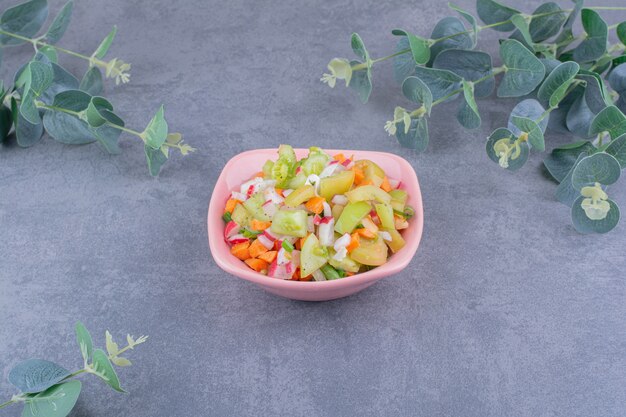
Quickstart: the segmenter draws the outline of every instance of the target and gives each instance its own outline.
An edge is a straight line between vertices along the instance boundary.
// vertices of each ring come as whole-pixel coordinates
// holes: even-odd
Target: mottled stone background
[[[330,57],[351,56],[349,33],[359,31],[375,58],[393,50],[392,28],[403,27],[427,36],[437,19],[451,14],[444,1],[308,1],[80,1],[76,4],[73,24],[60,45],[89,54],[115,23],[119,34],[111,53],[133,63],[131,83],[120,88],[108,83],[106,91],[130,126],[142,129],[161,102],[165,103],[169,125],[200,150],[187,158],[173,157],[156,180],[147,175],[141,143],[129,136],[122,139],[123,155],[107,156],[96,146],[68,147],[47,138],[28,151],[9,145],[0,150],[0,393],[7,399],[15,392],[5,379],[13,364],[30,357],[49,358],[72,368],[81,366],[72,328],[76,319],[84,321],[102,345],[106,328],[118,335],[147,333],[151,340],[128,355],[136,366],[119,371],[128,395],[118,395],[94,378],[84,378],[84,391],[72,416],[412,416],[626,416],[626,222],[606,236],[579,236],[570,224],[568,208],[554,201],[555,184],[544,174],[539,153],[516,175],[504,172],[486,158],[483,142],[490,131],[504,124],[514,101],[486,99],[479,103],[484,118],[480,130],[465,132],[454,120],[454,104],[437,107],[431,119],[431,143],[427,152],[421,155],[402,149],[381,129],[396,105],[405,105],[387,63],[376,66],[371,103],[362,106],[351,91],[327,88],[318,81]],[[226,160],[242,151],[282,143],[390,151],[404,156],[413,164],[421,182],[425,207],[425,228],[421,247],[407,270],[347,299],[323,303],[306,303],[280,299],[220,271],[208,252],[205,216],[213,184]],[[18,65],[32,53],[25,46],[7,51],[0,75],[8,82]],[[481,46],[495,53],[497,33],[483,31]],[[624,180],[611,191],[614,199],[626,208]],[[84,62],[62,56],[63,62],[78,74],[86,69]],[[604,12],[611,24],[626,18],[625,13]],[[19,416],[19,408],[0,410],[1,416]],[[549,147],[567,141],[566,137],[550,136]],[[528,0],[522,8],[530,13],[540,2]],[[458,0],[459,5],[474,10],[472,0]],[[588,3],[622,5],[621,0]],[[62,2],[51,1],[54,14]]]

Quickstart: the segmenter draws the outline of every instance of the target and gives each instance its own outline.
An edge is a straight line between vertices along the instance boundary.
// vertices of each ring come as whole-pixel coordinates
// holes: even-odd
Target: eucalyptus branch
[[[68,1],[55,18],[44,34],[36,36],[45,22],[48,6],[45,0],[31,0],[6,10],[0,17],[0,49],[26,43],[32,45],[36,53],[32,59],[21,67],[15,77],[15,84],[5,89],[0,83],[0,144],[12,133],[20,147],[29,147],[40,141],[44,132],[57,141],[67,144],[81,144],[97,142],[109,153],[121,153],[118,141],[122,132],[138,137],[142,140],[149,169],[152,175],[157,175],[169,156],[170,149],[174,149],[185,155],[196,150],[184,142],[181,134],[169,132],[169,127],[165,119],[163,105],[155,114],[143,131],[128,128],[108,100],[101,96],[103,89],[103,77],[114,79],[116,84],[129,83],[131,65],[118,58],[104,59],[117,33],[117,27],[113,28],[91,55],[76,52],[56,45],[69,26],[73,5],[72,0]],[[89,67],[80,82],[58,63],[58,52],[88,61]]]
[[[458,99],[457,121],[466,129],[477,129],[482,123],[476,99],[489,96],[496,87],[496,74],[502,74],[497,90],[497,97],[521,97],[511,113],[507,126],[496,129],[489,137],[486,144],[487,156],[501,167],[511,171],[519,170],[527,161],[531,150],[542,152],[546,149],[545,135],[551,115],[558,114],[561,127],[584,139],[554,150],[543,162],[559,184],[556,194],[558,200],[572,207],[572,220],[576,229],[584,233],[604,233],[614,228],[620,218],[618,205],[607,197],[606,188],[618,179],[622,167],[626,167],[626,77],[626,22],[608,26],[596,10],[626,11],[626,7],[584,7],[578,1],[573,9],[563,9],[551,2],[542,4],[530,15],[493,0],[477,0],[477,11],[483,25],[469,12],[453,5],[449,6],[462,17],[447,17],[438,22],[428,39],[397,28],[391,34],[402,37],[393,54],[372,60],[359,34],[352,34],[351,46],[358,59],[333,58],[328,65],[328,71],[320,80],[333,88],[340,79],[357,92],[362,102],[367,102],[372,90],[372,72],[376,63],[393,59],[395,77],[400,82],[403,96],[417,105],[412,111],[396,105],[392,118],[383,128],[403,146],[424,151],[429,143],[428,119],[434,107]],[[487,28],[511,34],[499,44],[501,67],[492,68],[492,58],[485,52],[475,50],[478,33]],[[574,23],[580,17],[584,33],[574,35]],[[609,44],[609,30],[615,30],[620,43]]]
[[[56,417],[64,417],[68,415],[74,406],[81,390],[81,382],[74,378],[80,375],[86,373],[95,375],[107,383],[110,387],[119,392],[124,392],[113,365],[122,367],[131,365],[130,361],[120,355],[147,341],[148,336],[142,336],[136,339],[132,335],[127,335],[127,345],[120,349],[107,330],[105,334],[107,353],[100,349],[94,349],[91,335],[82,323],[78,322],[75,329],[77,342],[85,365],[82,368],[71,373],[59,365],[48,361],[36,359],[30,359],[20,363],[9,372],[9,382],[21,390],[21,394],[13,395],[11,399],[0,405],[0,409],[19,402],[24,402],[24,409],[23,416],[33,417],[37,416]]]

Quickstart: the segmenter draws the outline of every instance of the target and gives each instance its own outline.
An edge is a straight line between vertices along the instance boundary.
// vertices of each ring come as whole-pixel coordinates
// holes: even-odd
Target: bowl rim
[[[289,289],[315,292],[333,289],[340,289],[365,284],[400,272],[405,269],[413,258],[420,243],[423,231],[423,225],[424,215],[422,197],[419,183],[416,173],[410,163],[400,156],[386,152],[362,150],[332,149],[323,149],[330,154],[342,153],[355,154],[364,153],[380,155],[395,160],[401,167],[401,171],[404,175],[408,173],[409,178],[402,178],[403,183],[410,184],[411,199],[414,199],[413,206],[416,215],[413,220],[414,230],[409,238],[405,238],[406,246],[400,251],[392,256],[392,261],[366,272],[357,274],[346,279],[342,279],[322,281],[308,281],[304,283],[300,281],[273,279],[249,269],[240,269],[233,266],[227,261],[215,255],[219,252],[218,245],[226,245],[223,236],[223,227],[222,212],[224,202],[219,201],[215,191],[222,184],[226,185],[226,173],[235,166],[239,159],[250,154],[276,152],[276,148],[261,148],[242,152],[235,155],[226,163],[217,180],[212,191],[207,214],[207,228],[210,254],[221,269],[230,274],[262,286],[285,290]],[[307,148],[293,148],[297,153],[306,152]]]

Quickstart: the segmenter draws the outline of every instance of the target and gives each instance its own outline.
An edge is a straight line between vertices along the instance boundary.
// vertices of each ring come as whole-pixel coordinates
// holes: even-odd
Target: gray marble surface
[[[361,105],[351,91],[327,88],[318,81],[330,57],[350,56],[349,35],[358,30],[375,58],[387,54],[395,45],[389,29],[400,26],[427,35],[437,19],[450,14],[444,1],[362,1],[259,2],[82,0],[76,3],[73,23],[60,45],[89,53],[115,23],[119,36],[110,53],[133,63],[131,83],[120,87],[107,83],[107,93],[129,125],[141,129],[163,101],[170,126],[200,150],[188,158],[173,157],[156,180],[147,175],[141,143],[128,136],[122,139],[123,155],[107,156],[96,146],[68,147],[47,139],[28,150],[3,145],[0,156],[0,394],[7,399],[16,391],[5,381],[11,366],[28,357],[48,358],[75,369],[81,362],[72,331],[75,320],[83,320],[102,346],[106,328],[118,335],[148,333],[150,341],[128,355],[135,365],[119,372],[128,395],[118,395],[94,378],[84,378],[83,393],[72,416],[474,416],[626,416],[626,342],[625,223],[606,236],[579,236],[570,224],[569,209],[554,200],[555,185],[543,172],[539,153],[517,175],[504,172],[486,158],[483,141],[491,130],[504,124],[514,101],[482,99],[483,126],[468,133],[453,120],[454,104],[435,109],[431,122],[431,145],[424,155],[402,149],[381,129],[396,105],[409,105],[400,95],[387,62],[374,68],[374,92],[368,105]],[[278,298],[220,271],[208,252],[205,215],[212,187],[225,161],[241,151],[284,143],[390,151],[405,156],[414,166],[422,185],[426,227],[417,255],[405,271],[354,296],[326,303],[296,302]],[[0,74],[7,81],[30,50],[23,46],[7,52]],[[481,46],[494,53],[498,33],[483,31]],[[62,56],[63,62],[77,74],[86,70],[82,61]],[[626,207],[623,182],[613,189],[613,198]],[[0,410],[2,416],[19,416],[18,407]],[[568,140],[564,137],[551,135],[549,147]],[[618,22],[619,14],[607,12],[609,22]],[[458,0],[459,5],[473,9],[471,0]],[[539,1],[523,2],[529,13]],[[52,1],[53,13],[62,3]]]

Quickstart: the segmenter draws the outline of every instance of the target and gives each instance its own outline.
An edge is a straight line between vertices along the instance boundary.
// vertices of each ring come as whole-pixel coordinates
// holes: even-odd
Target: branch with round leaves
[[[71,412],[77,400],[81,390],[82,384],[76,377],[84,373],[96,375],[116,391],[125,392],[122,388],[114,366],[124,367],[132,365],[130,361],[121,355],[145,342],[149,337],[143,336],[136,338],[127,334],[125,347],[121,349],[107,330],[105,334],[106,350],[94,349],[92,338],[89,332],[82,323],[78,322],[75,327],[76,338],[83,360],[83,368],[72,372],[53,362],[39,359],[28,359],[16,365],[9,373],[8,379],[10,383],[20,390],[19,394],[13,395],[11,399],[1,404],[0,409],[10,405],[22,403],[24,407],[22,417],[65,417]]]
[[[29,43],[35,51],[33,58],[18,70],[11,85],[6,87],[0,79],[0,143],[4,142],[10,135],[14,136],[18,145],[22,147],[31,147],[41,140],[44,133],[64,144],[79,145],[97,142],[106,152],[113,154],[120,153],[119,138],[123,132],[142,140],[150,173],[156,176],[169,157],[170,150],[176,150],[185,155],[196,150],[183,141],[180,133],[170,133],[162,105],[143,131],[128,128],[107,99],[101,96],[104,88],[104,77],[114,79],[116,85],[129,83],[131,65],[118,58],[104,60],[117,34],[117,27],[113,28],[91,55],[86,55],[57,46],[69,25],[73,8],[73,0],[68,1],[53,20],[44,35],[36,36],[43,26],[48,16],[48,0],[31,0],[5,10],[0,17],[0,59],[5,48]],[[59,64],[59,52],[86,61],[89,67],[80,81]]]
[[[626,166],[626,21],[609,27],[599,13],[605,11],[626,12],[626,7],[583,7],[583,0],[573,0],[573,8],[563,8],[554,2],[544,3],[528,14],[493,0],[476,0],[477,17],[453,4],[448,6],[461,17],[450,16],[439,20],[428,39],[403,29],[394,29],[391,33],[399,38],[394,53],[377,59],[372,58],[360,36],[352,34],[351,46],[358,59],[333,58],[328,66],[329,73],[323,74],[322,81],[333,88],[339,79],[355,91],[365,104],[371,95],[373,70],[378,63],[393,59],[393,72],[404,97],[414,105],[409,108],[395,106],[392,119],[385,123],[385,130],[405,147],[424,152],[429,142],[428,119],[433,107],[457,100],[456,119],[466,129],[477,129],[482,123],[477,100],[491,95],[495,89],[497,96],[519,98],[519,102],[511,112],[507,126],[498,128],[486,139],[487,156],[505,170],[517,171],[528,161],[531,150],[542,152],[546,150],[546,132],[567,133],[575,137],[571,144],[554,148],[543,162],[558,184],[556,195],[558,200],[570,206],[574,227],[582,233],[604,233],[618,225],[619,207],[607,194],[608,186],[616,182],[621,170]],[[500,41],[499,56],[502,65],[494,68],[490,54],[475,49],[480,33],[487,28],[509,35]],[[574,24],[580,18],[584,33],[574,34]],[[608,34],[614,29],[619,42],[611,45]]]

